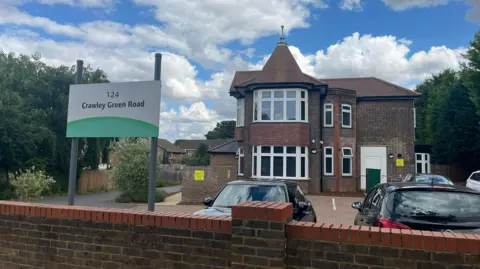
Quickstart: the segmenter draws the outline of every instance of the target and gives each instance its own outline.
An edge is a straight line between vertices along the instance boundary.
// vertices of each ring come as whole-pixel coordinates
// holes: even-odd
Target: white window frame
[[[238,175],[243,176],[244,174],[245,173],[241,173],[241,161],[239,160],[243,159],[243,161],[245,161],[244,156],[244,148],[242,147],[237,150],[238,160],[238,166],[237,173]]]
[[[280,89],[266,89],[258,90],[254,91],[253,99],[253,122],[308,122],[308,91],[303,89],[295,89],[284,88]],[[283,115],[282,120],[274,120],[274,101],[283,101]],[[296,120],[287,120],[287,101],[295,101]],[[262,120],[262,105],[264,101],[270,102],[270,110],[272,119],[268,120]],[[301,120],[301,105],[302,101],[305,102],[305,120]],[[287,98],[287,91],[296,91],[296,98]],[[279,98],[274,98],[274,93],[278,91],[283,91],[283,97]],[[270,98],[263,98],[262,95],[265,92],[270,92]],[[255,116],[255,110],[257,107],[257,119]],[[303,91],[304,93],[304,98],[300,98]]]
[[[295,179],[304,180],[309,179],[309,162],[308,157],[309,154],[308,147],[304,147],[304,153],[300,152],[302,147],[288,146],[266,146],[270,147],[270,153],[262,153],[261,148],[265,146],[252,146],[252,162],[256,158],[256,166],[257,170],[254,174],[254,166],[252,163],[252,174],[254,178],[267,179]],[[283,157],[283,177],[274,176],[274,157]],[[294,177],[287,177],[287,157],[295,157],[296,165],[296,170],[295,168],[296,176]],[[262,157],[270,157],[270,176],[261,176],[261,161]],[[301,175],[301,159],[303,156],[305,159],[305,175],[303,178]],[[296,147],[296,153],[286,153],[287,147]],[[274,147],[283,147],[283,153],[274,153]]]
[[[353,174],[353,149],[350,147],[342,147],[342,176],[352,176]],[[344,173],[343,167],[344,161],[344,159],[349,159],[350,171],[350,173]],[[345,150],[350,150],[351,155],[346,154],[345,155]]]
[[[324,105],[323,126],[326,127],[334,127],[334,108],[333,103],[325,103]],[[326,122],[327,118],[327,111],[330,112],[331,112],[331,118],[330,116],[331,124],[327,124]]]
[[[431,173],[430,154],[428,153],[415,153],[415,170],[416,174],[427,174]],[[417,166],[418,168],[418,164],[421,164],[422,170],[425,168],[425,163],[427,166],[427,171],[418,171]],[[417,160],[417,156],[421,156],[421,160]]]
[[[413,108],[413,127],[416,128],[416,108]]]
[[[324,156],[323,160],[324,170],[324,175],[329,176],[333,176],[334,174],[334,148],[332,147],[324,147]],[[331,160],[332,166],[331,173],[327,173],[327,161],[326,163],[327,158],[331,158],[332,162]],[[332,154],[327,154],[327,149],[331,149]]]
[[[244,126],[245,116],[245,100],[244,98],[241,98],[237,99],[237,110],[236,125],[237,127],[241,127]]]
[[[347,104],[341,104],[341,124],[342,128],[352,128],[352,106]],[[343,113],[349,113],[350,123],[349,125],[345,125],[343,119]]]

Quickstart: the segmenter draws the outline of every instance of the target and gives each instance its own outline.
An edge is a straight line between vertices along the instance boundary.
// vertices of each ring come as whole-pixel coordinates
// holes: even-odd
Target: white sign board
[[[160,102],[161,92],[161,81],[144,81],[140,82],[111,83],[91,84],[78,84],[70,86],[67,123],[67,137],[158,137],[159,127]]]

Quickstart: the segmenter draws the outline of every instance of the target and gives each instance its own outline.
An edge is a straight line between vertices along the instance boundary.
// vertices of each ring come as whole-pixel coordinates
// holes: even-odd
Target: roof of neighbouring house
[[[177,153],[181,153],[184,151],[166,139],[160,139],[159,137],[158,142],[158,147],[163,149],[168,152]]]
[[[236,154],[236,153],[238,149],[238,144],[236,140],[232,140],[217,146],[209,150],[210,153],[221,153],[226,154],[224,153],[231,154]]]
[[[183,150],[192,149],[194,150],[198,148],[199,145],[203,143],[203,144],[207,145],[209,149],[213,148],[220,145],[230,141],[232,139],[212,139],[206,140],[208,139],[196,140],[187,140],[181,139],[183,140],[176,140],[174,144],[179,148]]]
[[[380,97],[409,96],[414,97],[419,95],[417,92],[374,77],[344,78],[318,79],[302,72],[286,43],[281,39],[270,57],[265,64],[262,70],[250,71],[236,71],[229,92],[233,93],[237,92],[236,86],[246,86],[251,84],[264,83],[309,83],[317,85],[328,85],[329,88],[339,88],[355,90],[357,97]]]

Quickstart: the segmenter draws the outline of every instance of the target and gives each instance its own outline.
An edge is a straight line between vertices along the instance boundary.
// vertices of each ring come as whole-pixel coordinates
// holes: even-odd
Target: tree
[[[149,164],[150,148],[149,150],[150,140],[143,138],[139,139],[123,138],[111,145],[112,154],[114,154],[116,158],[116,162],[111,172],[112,177],[115,182],[116,187],[122,192],[119,202],[148,202],[149,172]],[[164,197],[162,193],[157,193],[156,198],[158,203],[159,202],[163,201]],[[159,185],[160,179],[160,172],[158,164],[157,167],[157,185]]]
[[[469,91],[460,81],[456,86],[449,90],[446,97],[432,112],[432,116],[435,120],[432,125],[432,145],[434,158],[438,163],[457,164],[464,168],[469,170],[478,168],[478,163],[476,163],[480,156],[479,152],[480,148],[480,129],[479,120],[476,114],[475,106],[471,100]]]
[[[206,139],[233,139],[235,136],[235,131],[236,121],[232,120],[228,120],[230,121],[222,121],[217,123],[215,128],[213,129],[215,130],[210,131],[205,135]]]
[[[194,155],[190,157],[190,156],[186,157],[182,159],[182,163],[187,165],[196,166],[206,166],[210,164],[210,155],[208,152],[208,147],[205,143],[200,143],[200,144],[197,148]]]
[[[462,56],[469,60],[464,66],[464,70],[462,72],[465,82],[466,86],[469,88],[473,102],[476,106],[476,111],[480,116],[480,30],[474,34],[474,40],[470,42],[470,46],[466,53]]]
[[[417,86],[417,91],[422,95],[415,101],[417,126],[416,131],[416,138],[418,143],[431,144],[431,136],[435,131],[433,126],[438,118],[432,117],[433,110],[442,104],[450,90],[457,85],[459,81],[459,77],[457,73],[451,69],[447,69],[438,74],[426,79],[423,83]]]
[[[36,54],[32,56],[9,54],[0,51],[0,116],[2,120],[0,124],[0,171],[4,177],[9,172],[13,172],[34,166],[53,176],[61,190],[67,191],[70,153],[70,139],[66,139],[66,125],[69,87],[74,81],[76,71],[75,66],[69,67],[62,66],[56,67],[49,66],[42,62],[40,55]],[[79,159],[77,171],[80,175],[83,165],[94,166],[100,157],[103,139],[79,139]],[[88,65],[84,70],[84,83],[108,83],[107,75],[101,70],[92,70]]]

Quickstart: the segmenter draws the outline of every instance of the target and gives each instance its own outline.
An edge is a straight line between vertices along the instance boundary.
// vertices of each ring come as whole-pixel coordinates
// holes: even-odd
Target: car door
[[[369,208],[374,194],[376,193],[377,187],[374,187],[368,192],[364,200],[360,209],[355,218],[354,224],[357,225],[364,225],[365,220],[366,216],[365,213],[367,210],[365,209]]]
[[[306,197],[299,186],[297,186],[294,194],[298,202],[303,202],[307,204],[307,209],[302,211],[303,210],[299,210],[299,217],[301,221],[306,221],[310,222],[315,221],[315,217],[312,204]]]
[[[373,189],[369,194],[366,199],[366,203],[362,207],[361,214],[359,220],[360,225],[367,226],[376,226],[378,221],[377,220],[380,207],[383,196],[383,192],[382,188],[378,187]]]
[[[473,189],[477,191],[480,191],[480,171],[479,171],[472,173],[472,174],[467,181],[467,187]]]

